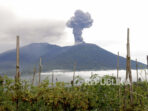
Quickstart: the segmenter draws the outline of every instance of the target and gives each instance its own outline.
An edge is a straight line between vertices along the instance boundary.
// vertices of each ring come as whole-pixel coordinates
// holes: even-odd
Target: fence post
[[[32,85],[34,85],[34,81],[36,72],[36,67],[34,67],[33,79],[32,80]]]
[[[138,72],[138,63],[136,58],[136,68],[137,78],[137,83],[138,81],[138,77],[139,79]]]
[[[118,51],[117,63],[117,80],[119,77],[119,53]]]
[[[41,81],[41,77],[42,65],[42,58],[40,57],[39,70],[39,86]]]
[[[147,70],[148,68],[148,54],[147,56]]]
[[[125,88],[124,102],[124,110],[126,110],[126,104],[127,106],[126,101],[126,96],[128,96],[127,94],[128,86],[127,81],[129,78],[130,81],[130,85],[129,92],[130,96],[129,94],[130,98],[130,105],[134,104],[133,103],[133,98],[132,91],[133,93],[132,80],[131,67],[130,51],[130,47],[129,34],[129,27],[127,30],[127,51],[126,64],[126,75]]]
[[[52,87],[54,83],[54,72],[52,70]]]
[[[16,71],[15,80],[18,81],[19,81],[20,75],[19,62],[19,36],[17,36],[16,39]]]
[[[74,70],[73,76],[73,80],[71,81],[71,85],[74,86],[75,76],[76,64],[75,62],[73,65],[73,72]]]

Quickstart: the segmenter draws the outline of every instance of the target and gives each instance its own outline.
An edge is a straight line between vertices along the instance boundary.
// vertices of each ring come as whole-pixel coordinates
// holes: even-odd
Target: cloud
[[[2,9],[0,8],[0,43],[3,43],[1,44],[6,45],[15,44],[15,39],[18,34],[21,38],[22,44],[26,44],[34,42],[44,42],[55,43],[63,39],[63,38],[65,34],[65,23],[64,21],[46,20],[28,20],[22,19],[18,17],[9,10],[2,8]],[[1,48],[0,50],[1,52]],[[4,50],[3,48],[2,50]]]
[[[23,41],[29,42],[27,41],[36,42],[44,42],[46,41],[44,40],[49,40],[45,42],[48,42],[56,41],[60,39],[61,39],[62,35],[64,34],[65,24],[61,22],[48,21],[44,21],[40,20],[41,21],[26,21],[18,22],[14,25],[8,28],[5,32],[5,38],[9,38],[7,39],[11,40],[15,38],[12,38],[16,36],[16,35],[20,35]],[[13,37],[10,37],[10,35],[13,36]]]

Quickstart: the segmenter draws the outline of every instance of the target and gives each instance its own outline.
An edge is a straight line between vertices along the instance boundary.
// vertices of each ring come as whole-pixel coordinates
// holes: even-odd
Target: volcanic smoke
[[[68,21],[66,25],[74,30],[73,31],[73,32],[75,40],[75,44],[85,43],[84,42],[82,36],[82,32],[84,28],[88,28],[92,26],[93,20],[92,21],[91,16],[88,12],[84,13],[84,12],[80,10],[76,10],[73,17],[70,17],[72,18]]]

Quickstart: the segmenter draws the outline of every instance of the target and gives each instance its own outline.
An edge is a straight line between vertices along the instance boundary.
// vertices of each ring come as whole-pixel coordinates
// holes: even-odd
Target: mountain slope
[[[38,67],[39,59],[41,57],[42,57],[43,65],[43,71],[47,71],[55,69],[60,69],[73,70],[73,64],[76,63],[76,69],[79,70],[91,70],[110,69],[116,69],[117,60],[117,56],[114,54],[106,50],[105,50],[98,46],[94,44],[87,44],[85,43],[73,46],[60,47],[55,45],[51,45],[47,43],[34,43],[27,46],[20,48],[20,60],[21,72],[23,73],[27,72],[31,72],[33,71],[33,67],[36,66]],[[12,72],[15,73],[16,56],[16,52],[15,50],[11,50],[4,53],[0,54],[0,69],[1,73],[3,72],[8,73]],[[125,69],[126,63],[126,59],[122,57],[119,58],[120,63],[120,67],[121,69]],[[131,64],[132,68],[135,68],[135,61],[132,61]],[[143,65],[145,64],[139,63],[139,65]]]
[[[70,46],[68,50],[53,58],[52,59],[47,57],[46,54],[44,57],[43,55],[44,61],[44,62],[46,65],[43,67],[46,69],[50,69],[54,68],[61,69],[73,69],[73,64],[75,63],[77,67],[77,70],[92,70],[109,69],[116,69],[117,65],[117,56],[114,54],[106,50],[105,50],[98,46],[93,44],[79,44],[81,45],[71,46]],[[125,69],[126,63],[126,59],[122,57],[119,57],[120,65],[119,63],[120,69]],[[131,64],[132,68],[135,68],[136,64],[134,61],[131,61]],[[145,64],[139,63],[139,65],[143,65]],[[47,63],[45,61],[50,61]]]

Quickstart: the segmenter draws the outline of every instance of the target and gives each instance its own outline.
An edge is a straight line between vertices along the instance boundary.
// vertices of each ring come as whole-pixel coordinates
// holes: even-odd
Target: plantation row
[[[124,84],[116,85],[102,85],[97,81],[96,80],[97,76],[92,76],[90,79],[92,80],[88,83],[81,83],[81,85],[76,85],[81,82],[81,78],[77,78],[74,85],[72,86],[68,83],[60,82],[56,82],[54,85],[47,80],[42,81],[40,85],[38,86],[34,86],[29,83],[30,82],[25,81],[21,81],[16,83],[11,79],[7,77],[0,77],[0,111],[126,111],[124,110],[131,111],[148,111],[148,86],[147,82],[143,82],[133,83],[133,103],[129,105],[130,101],[129,94],[128,90],[125,96],[125,86]],[[103,78],[112,78],[116,79],[113,77],[106,76]]]

